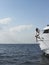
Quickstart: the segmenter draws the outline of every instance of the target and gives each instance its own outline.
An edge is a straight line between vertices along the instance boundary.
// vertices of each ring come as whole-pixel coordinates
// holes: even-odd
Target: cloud
[[[4,29],[4,31],[0,31],[0,43],[33,43],[34,39],[34,37],[32,35],[32,31],[28,32],[25,31],[30,30],[32,30],[32,25],[20,25],[18,26],[17,26],[10,28],[9,29],[5,31]],[[26,32],[21,32],[24,31]]]
[[[33,42],[32,35],[31,33],[24,33],[20,32],[22,33],[17,33],[5,32],[0,32],[0,43],[32,43]]]
[[[20,32],[26,30],[30,30],[32,27],[32,25],[21,25],[17,26],[10,28],[10,31],[16,32]]]
[[[9,18],[4,18],[0,19],[0,24],[8,24],[11,20],[11,18],[7,17]]]

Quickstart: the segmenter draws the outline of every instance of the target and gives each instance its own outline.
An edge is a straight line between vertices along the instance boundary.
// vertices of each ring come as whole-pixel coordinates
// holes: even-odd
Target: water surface
[[[42,53],[38,44],[0,44],[0,65],[49,65],[49,58],[46,58],[46,57],[42,55]]]

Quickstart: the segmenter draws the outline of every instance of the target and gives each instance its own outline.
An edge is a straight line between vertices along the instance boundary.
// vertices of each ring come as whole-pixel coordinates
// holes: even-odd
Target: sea
[[[44,56],[45,55],[42,55],[43,52],[41,50],[38,44],[0,44],[0,65],[49,65],[49,58]]]

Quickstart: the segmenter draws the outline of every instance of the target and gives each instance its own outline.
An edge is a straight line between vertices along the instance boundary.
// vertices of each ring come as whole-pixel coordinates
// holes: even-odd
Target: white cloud
[[[7,17],[9,18],[4,18],[0,19],[0,24],[8,24],[11,20],[11,18]]]
[[[32,25],[21,25],[17,26],[10,28],[10,31],[16,32],[20,32],[26,30],[30,30],[32,27]]]
[[[4,32],[0,32],[0,43],[33,43],[34,41],[34,37],[33,39],[32,33],[28,33],[24,32],[18,33],[14,32],[16,33],[6,32],[8,31]]]
[[[18,26],[13,27],[9,29],[8,28],[8,32],[7,30],[5,31],[0,31],[0,43],[33,43],[34,39],[34,35],[32,35],[32,31],[28,32],[21,32],[23,31],[32,30],[32,25],[20,25]]]

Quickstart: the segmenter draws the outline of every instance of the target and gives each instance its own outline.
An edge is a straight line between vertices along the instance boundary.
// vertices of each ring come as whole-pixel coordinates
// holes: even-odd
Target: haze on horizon
[[[0,0],[0,43],[34,43],[35,41],[35,28],[38,27],[41,29],[47,25],[48,23],[49,25],[49,0]]]

